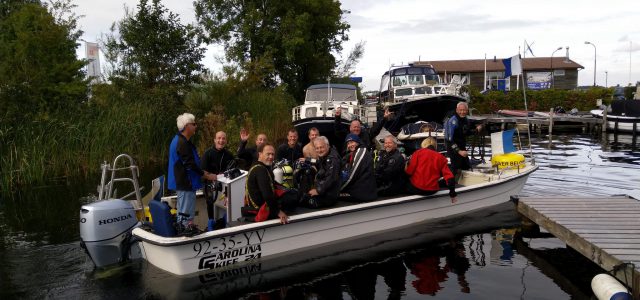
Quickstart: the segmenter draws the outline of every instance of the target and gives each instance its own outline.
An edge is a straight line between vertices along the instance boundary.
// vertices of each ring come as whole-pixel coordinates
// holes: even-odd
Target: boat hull
[[[282,225],[276,220],[239,226],[206,233],[195,237],[183,237],[163,238],[141,229],[135,229],[133,233],[139,240],[146,259],[152,264],[161,269],[179,275],[183,275],[233,267],[260,259],[273,258],[311,249],[319,246],[346,241],[423,222],[456,216],[503,203],[509,201],[509,196],[519,194],[529,176],[537,167],[531,166],[507,177],[458,189],[458,203],[452,204],[446,190],[430,196],[407,196],[296,215],[290,217],[290,224]]]
[[[335,136],[335,120],[333,116],[329,117],[314,117],[301,119],[293,122],[292,123],[294,127],[298,133],[299,141],[303,146],[309,142],[308,133],[309,129],[314,127],[318,129],[321,136],[325,136],[328,138],[331,145],[340,145],[343,141],[339,140],[339,138]],[[340,126],[340,130],[347,132],[349,131],[350,121],[341,118]]]
[[[452,115],[455,111],[458,102],[466,102],[466,99],[459,96],[444,94],[445,95],[429,96],[423,99],[414,99],[386,105],[390,112],[394,113],[394,119],[385,126],[388,130],[394,134],[398,133],[404,125],[418,121],[435,122],[443,125],[445,118]]]
[[[607,118],[607,129],[614,131],[627,132],[634,133],[634,124],[636,124],[635,132],[637,133],[640,129],[640,117],[634,117],[614,115],[609,115],[608,113]],[[591,110],[590,113],[594,116],[599,118],[603,118],[603,110]]]
[[[476,232],[484,232],[497,228],[516,226],[521,222],[511,202],[499,205],[440,221],[431,221],[401,228],[380,234],[353,239],[341,243],[312,248],[301,253],[235,266],[222,270],[213,270],[196,274],[192,276],[176,276],[159,270],[151,265],[147,265],[144,278],[146,289],[168,299],[197,298],[228,298],[253,293],[258,289],[262,291],[276,289],[282,286],[293,286],[317,280],[319,275],[329,278],[333,274],[341,274],[364,265],[379,264],[383,265],[391,257],[396,257],[399,252],[424,248],[426,244],[449,243],[452,238]]]

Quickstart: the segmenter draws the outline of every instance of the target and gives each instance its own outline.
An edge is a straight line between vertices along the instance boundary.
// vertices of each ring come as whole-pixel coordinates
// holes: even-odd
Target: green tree
[[[197,37],[197,31],[193,26],[181,24],[178,16],[164,7],[159,0],[154,0],[150,3],[146,0],[141,0],[137,7],[137,12],[133,14],[128,12],[125,18],[112,26],[112,33],[107,36],[103,47],[106,51],[106,57],[113,67],[109,76],[113,83],[124,85],[135,85],[135,89],[140,87],[148,90],[159,89],[163,90],[163,95],[169,95],[180,99],[182,94],[189,90],[192,84],[200,81],[200,74],[204,68],[201,63],[205,49],[198,44]],[[118,37],[114,32],[117,26]]]
[[[87,86],[84,77],[83,67],[85,62],[76,58],[75,50],[77,46],[75,39],[79,32],[75,30],[75,22],[56,23],[56,17],[42,5],[34,3],[20,3],[14,1],[7,4],[11,8],[2,11],[8,13],[0,19],[0,117],[5,121],[9,121],[13,118],[23,118],[32,115],[38,115],[43,118],[52,112],[59,111],[67,111],[77,107],[80,102],[86,99]]]
[[[312,84],[325,81],[337,64],[333,53],[339,53],[342,49],[342,42],[348,40],[347,32],[350,27],[341,17],[349,11],[341,10],[339,1],[329,0],[300,1],[292,0],[197,0],[194,3],[198,21],[204,33],[204,41],[224,44],[227,60],[240,66],[248,78],[258,77],[258,82],[265,87],[273,87],[281,82],[286,84],[287,89],[298,101],[302,101],[305,88]]]

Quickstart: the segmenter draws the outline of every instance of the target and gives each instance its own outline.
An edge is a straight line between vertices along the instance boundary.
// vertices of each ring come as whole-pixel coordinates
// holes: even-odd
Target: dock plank
[[[539,225],[565,243],[606,270],[619,270],[611,274],[633,289],[634,298],[640,299],[640,244],[640,218],[636,217],[640,214],[640,201],[626,196],[600,197],[562,197],[553,196],[542,198],[535,198],[523,197],[518,200],[517,211],[524,216]],[[635,267],[618,268],[622,266],[633,266],[628,263],[633,263]]]

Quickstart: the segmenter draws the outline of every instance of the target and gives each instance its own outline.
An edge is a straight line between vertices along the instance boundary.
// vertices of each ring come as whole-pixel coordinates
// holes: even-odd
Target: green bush
[[[547,111],[558,106],[562,106],[566,110],[576,108],[580,111],[587,111],[596,107],[596,99],[602,99],[605,104],[610,103],[613,90],[610,88],[594,87],[587,90],[557,90],[551,89],[547,90],[535,91],[527,90],[526,93],[527,102],[529,111]],[[476,114],[483,114],[494,113],[502,109],[525,110],[524,97],[521,90],[505,92],[497,91],[491,91],[485,94],[481,94],[478,90],[472,89],[470,93],[471,97],[471,106]]]

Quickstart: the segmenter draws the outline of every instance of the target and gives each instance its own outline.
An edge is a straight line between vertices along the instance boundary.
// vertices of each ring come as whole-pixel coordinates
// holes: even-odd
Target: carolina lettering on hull
[[[256,259],[261,257],[261,245],[260,244],[256,245],[253,245],[239,249],[236,249],[206,257],[203,257],[200,261],[199,265],[199,269],[209,269],[222,267],[231,264],[235,263],[239,261],[244,261]],[[238,259],[242,258],[242,260]]]

